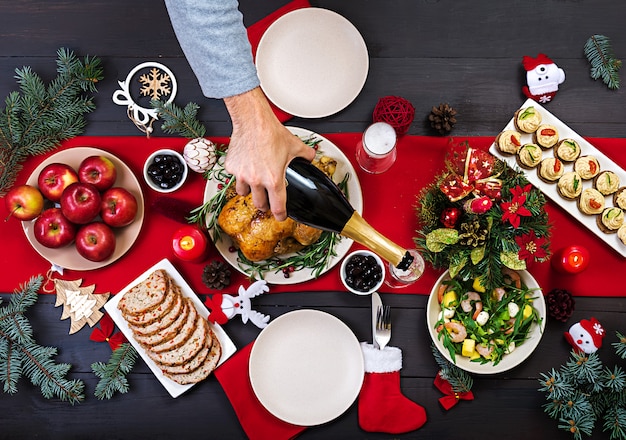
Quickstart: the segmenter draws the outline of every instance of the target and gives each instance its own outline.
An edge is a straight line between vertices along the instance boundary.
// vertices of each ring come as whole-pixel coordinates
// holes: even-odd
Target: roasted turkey
[[[274,256],[298,251],[318,240],[322,232],[321,230],[299,223],[289,218],[280,222],[276,220],[270,211],[264,212],[255,208],[250,194],[243,196],[239,195],[232,191],[229,196],[218,217],[218,225],[233,241],[247,259],[254,262],[268,259]],[[336,160],[323,155],[312,163],[332,178],[336,168]]]

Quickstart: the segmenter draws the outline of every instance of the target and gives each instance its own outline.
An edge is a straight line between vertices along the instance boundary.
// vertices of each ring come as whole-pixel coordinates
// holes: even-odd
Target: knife
[[[378,308],[382,305],[382,301],[380,295],[376,292],[371,293],[371,300],[372,304],[371,311],[372,321],[371,319],[372,325],[372,338],[374,347],[378,349],[380,348],[378,344],[375,339],[376,328],[377,314]]]

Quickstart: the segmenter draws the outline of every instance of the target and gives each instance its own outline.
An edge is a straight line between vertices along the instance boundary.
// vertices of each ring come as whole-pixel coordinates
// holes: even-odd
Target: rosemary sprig
[[[217,220],[222,208],[226,202],[229,189],[233,184],[235,180],[232,175],[225,170],[224,163],[226,153],[222,148],[215,150],[218,157],[215,165],[204,174],[204,179],[216,181],[218,190],[214,196],[202,205],[192,210],[187,220],[191,223],[195,223],[200,227],[204,227],[213,232],[213,238],[215,242],[219,240],[221,231],[217,224]]]
[[[315,278],[319,277],[328,264],[331,258],[337,255],[335,248],[337,243],[341,240],[341,236],[330,232],[324,231],[316,242],[310,245],[293,255],[286,258],[275,257],[259,262],[253,262],[247,259],[240,250],[238,252],[239,266],[249,277],[263,279],[265,273],[273,271],[275,273],[283,272],[287,278],[291,272],[308,268],[312,269],[312,273]]]

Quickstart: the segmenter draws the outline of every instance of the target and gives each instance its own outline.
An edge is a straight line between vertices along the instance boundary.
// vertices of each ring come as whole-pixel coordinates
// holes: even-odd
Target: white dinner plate
[[[66,269],[83,271],[97,269],[109,265],[123,256],[132,246],[140,233],[144,218],[144,199],[138,179],[127,165],[114,155],[101,149],[90,147],[77,147],[57,152],[44,160],[31,174],[26,183],[33,186],[37,186],[37,179],[44,167],[52,163],[64,163],[77,170],[83,159],[92,155],[103,155],[112,160],[117,170],[117,176],[114,186],[125,188],[134,195],[137,201],[138,209],[135,220],[132,224],[121,228],[114,228],[116,239],[116,247],[112,255],[103,261],[95,262],[86,259],[78,253],[73,242],[66,247],[53,249],[40,245],[35,238],[33,229],[35,220],[28,222],[22,222],[25,235],[32,246],[41,256],[50,262]]]
[[[558,192],[556,183],[547,183],[538,178],[537,169],[523,170],[528,180],[554,202],[560,206],[599,238],[619,253],[622,257],[626,257],[626,246],[618,237],[616,233],[608,234],[601,231],[596,222],[596,216],[583,214],[578,208],[576,201],[564,199]],[[558,129],[560,139],[570,138],[576,140],[581,148],[581,156],[590,155],[596,157],[600,166],[600,171],[613,171],[619,178],[622,185],[626,185],[626,173],[623,169],[581,136],[574,131],[543,107],[532,99],[528,99],[520,108],[534,106],[542,116],[542,124],[551,124]],[[517,164],[515,155],[508,155],[501,153],[494,143],[490,148],[490,152],[513,168],[520,168]],[[532,141],[532,134],[522,133],[522,145]],[[514,119],[512,118],[503,130],[515,130]],[[553,157],[553,148],[543,150],[543,157]],[[613,206],[612,195],[605,197],[605,207]],[[593,187],[593,180],[585,180],[582,184],[584,189]],[[573,171],[573,163],[563,162],[566,171]]]
[[[310,7],[296,10],[286,14],[278,19],[266,30],[259,43],[256,55],[256,64],[261,86],[267,96],[277,107],[293,115],[305,118],[319,118],[331,115],[347,107],[358,95],[365,84],[369,67],[368,51],[362,36],[352,23],[342,16],[327,9]]]
[[[106,303],[104,307],[117,326],[122,332],[137,351],[147,365],[171,396],[175,398],[179,396],[195,385],[193,384],[181,385],[166,377],[151,358],[146,354],[144,350],[134,338],[133,334],[118,308],[117,305],[125,293],[140,282],[144,280],[153,272],[158,269],[164,269],[181,289],[183,296],[191,299],[199,314],[207,320],[209,312],[202,302],[185,280],[175,268],[168,259],[164,259],[151,267],[138,277]],[[220,365],[236,352],[236,347],[227,334],[219,324],[209,322],[212,329],[218,338],[222,348],[222,353],[218,365]]]
[[[445,279],[449,279],[449,271],[445,271],[436,282],[430,294],[427,305],[427,325],[433,343],[446,359],[460,368],[471,373],[488,375],[505,372],[517,366],[526,360],[535,350],[538,346],[544,333],[547,318],[545,298],[536,280],[527,270],[519,271],[522,282],[530,289],[534,289],[533,306],[538,312],[541,321],[532,325],[527,339],[512,352],[505,355],[497,365],[490,363],[481,364],[477,362],[473,362],[467,357],[456,355],[454,361],[439,336],[435,326],[438,321],[441,310],[437,294],[439,287]]]
[[[334,181],[341,181],[347,173],[350,177],[347,185],[350,203],[360,215],[363,211],[363,199],[361,187],[356,171],[349,160],[339,148],[327,139],[309,130],[296,127],[287,127],[293,134],[305,138],[313,136],[321,140],[319,144],[319,151],[337,161],[336,171],[334,175]],[[310,268],[304,268],[290,273],[289,278],[285,278],[280,270],[276,274],[273,270],[264,273],[264,279],[271,284],[295,284],[315,279],[314,270]],[[221,234],[220,240],[214,242],[216,249],[231,266],[246,275],[244,263],[239,260],[237,252],[232,252],[233,241],[225,234]],[[322,274],[333,268],[348,252],[354,241],[346,237],[342,237],[335,247],[336,255],[330,258],[328,265],[322,272]],[[218,192],[218,183],[209,179],[205,185],[204,202],[209,200]],[[213,239],[213,233],[211,229],[210,234]]]
[[[262,405],[272,414],[283,421],[302,426],[314,426],[333,420],[345,412],[357,398],[361,388],[364,375],[364,362],[360,344],[353,332],[339,319],[325,312],[304,309],[287,313],[273,320],[259,335],[252,348],[249,363],[249,372],[252,388]]]

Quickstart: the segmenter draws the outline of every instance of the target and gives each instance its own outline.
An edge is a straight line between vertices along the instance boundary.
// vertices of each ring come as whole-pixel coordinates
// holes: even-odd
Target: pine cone
[[[430,122],[431,127],[436,130],[441,134],[445,134],[451,131],[457,121],[455,117],[457,115],[457,111],[451,107],[446,103],[442,103],[437,107],[433,107],[430,114],[428,118]]]
[[[230,278],[231,272],[229,266],[224,262],[216,260],[205,266],[202,277],[203,284],[212,289],[220,290],[230,285]]]
[[[566,290],[560,289],[552,289],[546,296],[546,300],[549,316],[559,321],[564,322],[571,316],[575,308],[575,301],[571,293]]]

